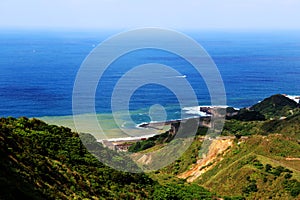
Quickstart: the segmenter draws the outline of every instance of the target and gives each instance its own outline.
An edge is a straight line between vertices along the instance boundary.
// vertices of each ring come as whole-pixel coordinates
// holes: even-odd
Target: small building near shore
[[[127,152],[129,148],[129,147],[133,145],[133,143],[123,143],[121,144],[115,144],[115,150],[118,151]]]
[[[116,149],[115,145],[111,142],[107,140],[102,140],[102,142],[103,146],[112,150],[116,150]]]

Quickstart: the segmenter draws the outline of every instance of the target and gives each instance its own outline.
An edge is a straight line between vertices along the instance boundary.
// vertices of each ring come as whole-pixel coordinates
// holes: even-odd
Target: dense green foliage
[[[147,139],[148,140],[140,141],[135,143],[130,147],[129,148],[129,152],[138,152],[144,150],[145,150],[159,144],[161,144],[169,142],[173,139],[174,135],[170,134],[168,130],[167,132],[164,133],[159,135],[156,135]]]
[[[160,145],[163,144],[168,143],[173,140],[175,135],[171,133],[169,132],[171,131],[166,131],[166,132],[159,135],[156,135],[147,139],[148,140],[140,141],[135,143],[131,146],[129,148],[129,152],[139,152],[150,148],[156,145]],[[203,136],[207,134],[208,128],[206,127],[199,126],[197,131],[196,133],[196,137],[197,135],[201,135]]]
[[[21,119],[7,118],[0,118],[0,199],[82,199],[86,198],[91,199],[170,199],[172,193],[166,194],[165,191],[176,191],[176,195],[196,197],[200,195],[208,199],[213,197],[208,191],[199,186],[180,185],[180,191],[177,185],[160,185],[144,174],[132,174],[114,170],[102,164],[90,153],[85,148],[78,135],[67,128],[48,125],[41,121],[35,119],[19,118]],[[106,156],[115,153],[94,142],[94,138],[88,134],[83,137],[85,145],[93,145],[95,152],[99,150],[101,155]],[[197,192],[190,190],[191,187],[197,188]],[[119,160],[122,165],[124,160]]]
[[[196,184],[192,184],[188,185],[184,184],[177,184],[171,183],[169,184],[168,184],[164,187],[160,187],[156,188],[154,193],[153,194],[154,197],[158,199],[165,200],[171,200],[169,199],[176,200],[184,200],[197,199],[201,199],[205,200],[205,199],[209,200],[213,199],[217,199],[217,196],[211,195],[212,194],[205,189]]]
[[[261,114],[261,113],[257,111],[253,111],[246,109],[240,109],[237,114],[226,118],[229,119],[233,119],[241,121],[260,121],[265,120],[265,116]]]
[[[265,115],[266,118],[279,118],[284,116],[286,117],[292,114],[291,111],[292,110],[300,106],[296,104],[296,102],[280,94],[278,94],[267,98],[260,102],[254,105],[250,108],[251,110],[259,112],[264,115]]]
[[[223,128],[222,135],[234,135],[239,138],[241,136],[246,136],[253,135],[257,133],[259,133],[260,127],[262,123],[263,122],[252,121],[248,122],[235,120],[229,120],[227,121],[226,121]]]
[[[296,109],[295,109],[291,111],[295,114],[293,114],[284,119],[277,119],[262,121],[253,121],[237,120],[233,119],[229,120],[226,120],[222,133],[222,135],[234,135],[238,138],[242,136],[258,135],[280,134],[286,135],[292,137],[296,139],[300,139],[300,114],[297,107]]]
[[[272,134],[277,133],[291,136],[295,138],[300,139],[300,113],[297,113],[283,120],[281,120],[277,119],[268,121],[262,125],[261,130],[266,134]]]
[[[112,198],[116,198],[121,196],[125,198],[137,196],[146,197],[147,191],[151,191],[153,181],[145,175],[141,174],[134,174],[119,172],[103,165],[85,149],[76,133],[72,133],[68,128],[54,126],[50,126],[38,120],[25,118],[15,119],[11,118],[7,119],[2,118],[0,121],[1,155],[1,177],[5,186],[1,188],[1,195],[16,195],[14,191],[21,192],[24,196],[31,195],[31,191],[24,190],[24,185],[19,183],[19,188],[15,186],[20,181],[26,183],[27,187],[46,199],[63,198],[69,197],[78,198],[91,198],[95,197]]]

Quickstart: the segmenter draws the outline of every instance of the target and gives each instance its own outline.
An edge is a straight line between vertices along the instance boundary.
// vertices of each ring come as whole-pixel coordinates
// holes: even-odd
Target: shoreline
[[[184,113],[191,116],[180,119],[175,119],[163,121],[157,121],[143,122],[139,124],[132,128],[133,130],[142,129],[154,130],[158,132],[154,133],[144,133],[144,135],[134,136],[124,135],[120,136],[116,133],[115,135],[111,135],[112,137],[105,139],[97,139],[98,142],[107,141],[113,141],[117,142],[124,141],[124,142],[129,141],[136,141],[149,138],[157,135],[162,134],[158,131],[167,131],[171,129],[171,124],[181,122],[190,119],[197,118],[202,119],[209,118],[214,115],[216,115],[219,113],[214,109],[231,107],[227,105],[213,105],[215,106],[208,105],[188,107],[181,108]],[[52,124],[56,124],[56,125],[69,127],[75,131],[74,128],[73,115],[69,116],[65,116],[49,117],[50,116],[39,117],[37,118]],[[284,96],[298,103],[300,102],[300,95],[293,95],[281,94]],[[82,114],[81,117],[83,117],[84,121],[87,121],[90,116],[89,114]],[[88,132],[96,134],[98,130],[92,130],[87,127],[90,130],[85,131]],[[105,117],[104,120],[109,120],[114,118],[110,118]],[[107,127],[108,132],[113,127]],[[237,108],[232,107],[236,110],[238,110],[241,108]],[[100,116],[102,114],[96,114]],[[108,114],[104,114],[105,116]],[[117,128],[119,127],[114,127]]]
[[[199,120],[212,117],[211,111],[216,108],[225,108],[229,106],[195,106],[193,107],[186,107],[182,110],[187,113],[187,116],[181,119],[174,119],[163,121],[157,121],[143,122],[132,127],[131,129],[136,131],[141,130],[148,130],[143,134],[138,134],[137,136],[133,136],[120,134],[114,132],[116,128],[119,130],[118,127],[112,127],[108,127],[107,131],[112,133],[111,137],[107,138],[96,138],[98,142],[108,141],[111,142],[120,142],[137,141],[147,139],[156,135],[159,135],[171,129],[171,124],[180,122],[192,119],[198,118]],[[78,132],[78,130],[76,130],[72,115],[68,116],[63,116],[51,117],[47,116],[38,118],[48,123],[57,125],[61,126],[65,126],[72,129],[73,131]],[[97,130],[92,128],[88,126],[88,120],[91,115],[89,114],[83,114],[78,116],[83,118],[83,121],[88,129],[85,132],[91,133],[92,135],[97,134]],[[197,110],[202,114],[190,113],[187,111],[195,111]],[[203,107],[205,110],[200,111]],[[114,118],[109,118],[109,120],[113,119]],[[106,121],[108,118],[104,118]],[[108,114],[103,114],[106,115]]]
[[[163,131],[164,129],[158,127],[164,127],[169,126],[169,130],[171,129],[171,125],[174,123],[177,123],[186,121],[192,119],[196,119],[198,118],[200,122],[201,119],[210,118],[210,116],[195,116],[197,117],[192,117],[180,119],[163,121],[159,122],[145,122],[137,125],[136,127],[139,128],[152,129],[156,130]],[[163,133],[157,133],[155,134],[150,134],[139,136],[133,136],[123,137],[104,139],[100,139],[96,141],[103,143],[103,141],[114,142],[137,142],[135,141],[145,140],[156,135],[159,135]]]
[[[160,131],[163,131],[165,127],[168,126],[170,126],[168,129],[172,128],[171,127],[172,122],[173,123],[180,122],[188,119],[178,119],[176,120],[170,120],[158,122],[144,122],[140,124],[137,125],[136,128],[145,129],[152,129]],[[135,136],[121,137],[105,139],[100,139],[96,141],[100,142],[106,141],[111,142],[124,142],[137,141],[145,139],[147,139],[156,135],[160,135],[162,133],[158,133],[154,134],[148,134],[140,136]],[[164,128],[160,128],[163,127],[164,127]]]

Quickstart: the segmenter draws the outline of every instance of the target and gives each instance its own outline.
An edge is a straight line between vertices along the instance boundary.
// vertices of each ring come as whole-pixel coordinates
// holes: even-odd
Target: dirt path
[[[291,161],[300,161],[300,158],[292,158],[288,157],[287,159],[286,157],[286,160]]]
[[[233,145],[233,139],[214,139],[216,140],[212,140],[212,142],[209,148],[209,150],[206,156],[202,159],[197,161],[197,164],[193,165],[192,168],[185,172],[179,175],[178,177],[181,178],[187,179],[188,182],[192,182],[195,180],[204,173],[214,167],[217,161],[219,161],[223,158],[217,155],[222,155],[228,148],[229,147]]]

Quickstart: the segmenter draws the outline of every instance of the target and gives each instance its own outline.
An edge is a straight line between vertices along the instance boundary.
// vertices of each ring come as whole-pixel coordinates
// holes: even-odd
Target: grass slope
[[[297,113],[283,120],[279,120],[277,119],[268,121],[262,125],[261,130],[266,134],[270,134],[277,133],[290,136],[290,137],[297,138],[299,141],[300,139],[300,113]]]
[[[205,173],[197,182],[199,184],[218,192],[222,195],[226,195],[230,196],[234,195],[238,196],[242,196],[248,199],[261,199],[265,198],[280,199],[293,199],[299,197],[300,189],[300,161],[287,161],[286,157],[294,157],[299,158],[300,152],[300,145],[296,140],[282,135],[271,135],[267,136],[254,136],[250,138],[244,143],[236,144],[213,169]],[[268,165],[272,166],[270,170],[266,170]],[[289,187],[294,184],[293,188]]]
[[[296,102],[280,94],[277,94],[267,98],[260,102],[252,106],[250,109],[251,110],[259,112],[264,115],[265,115],[266,118],[279,118],[285,116],[285,117],[290,115],[292,114],[291,111],[299,106]]]

